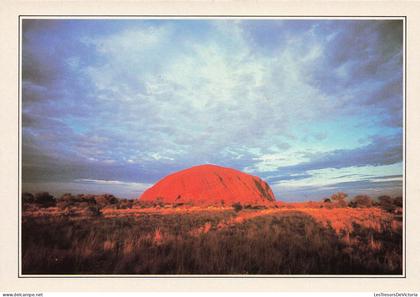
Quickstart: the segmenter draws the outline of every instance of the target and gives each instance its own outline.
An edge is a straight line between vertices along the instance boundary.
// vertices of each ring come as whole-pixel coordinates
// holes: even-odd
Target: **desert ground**
[[[30,194],[24,193],[22,205],[22,234],[21,249],[23,274],[55,274],[78,275],[93,274],[178,275],[240,275],[377,275],[402,274],[402,199],[384,196],[374,200],[366,196],[358,196],[350,199],[341,193],[319,202],[292,203],[278,202],[272,207],[235,204],[230,206],[153,205],[136,200],[119,199],[111,195],[76,195],[66,194],[57,199],[46,193]]]

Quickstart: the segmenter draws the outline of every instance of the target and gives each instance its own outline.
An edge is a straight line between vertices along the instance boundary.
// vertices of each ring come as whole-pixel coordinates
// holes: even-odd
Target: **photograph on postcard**
[[[24,17],[20,17],[20,169],[20,271],[22,276],[62,275],[211,276],[403,276],[404,240],[404,99],[405,19],[401,17],[364,18],[198,17]]]

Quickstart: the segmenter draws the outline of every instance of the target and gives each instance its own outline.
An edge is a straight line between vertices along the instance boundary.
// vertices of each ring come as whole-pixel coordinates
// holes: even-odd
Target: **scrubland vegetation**
[[[198,207],[183,205],[146,204],[138,201],[119,199],[111,195],[76,195],[66,194],[57,199],[47,193],[30,194],[24,193],[22,199],[22,274],[312,274],[350,274],[402,274],[402,199],[384,196],[373,199],[367,196],[356,196],[351,199],[344,193],[337,193],[319,202],[289,203],[279,202],[274,208],[236,204],[231,207]]]

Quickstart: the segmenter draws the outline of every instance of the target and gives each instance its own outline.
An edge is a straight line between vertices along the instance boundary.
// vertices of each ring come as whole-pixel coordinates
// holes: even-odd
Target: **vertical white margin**
[[[22,224],[21,220],[22,216],[21,214],[22,204],[22,166],[22,149],[21,151],[22,143],[22,112],[21,114],[22,106],[22,44],[22,18],[19,14],[18,19],[18,81],[18,143],[18,238],[18,277],[21,277],[22,273],[22,257],[21,253],[22,235],[22,230],[21,228]]]
[[[403,197],[402,202],[403,206],[402,223],[402,275],[406,278],[406,198],[406,142],[407,138],[406,134],[407,132],[406,117],[406,71],[407,51],[406,47],[407,19],[407,15],[403,19],[403,60],[402,64],[403,68],[403,75],[402,90],[403,98],[402,96],[403,104],[403,111],[402,109],[403,117],[402,122],[403,132],[403,143],[402,141],[403,149],[402,151],[403,155],[403,175],[402,182]]]

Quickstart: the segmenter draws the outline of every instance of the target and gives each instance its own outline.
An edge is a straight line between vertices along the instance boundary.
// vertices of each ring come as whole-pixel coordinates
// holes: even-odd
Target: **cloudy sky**
[[[341,190],[352,195],[364,193],[374,196],[382,194],[398,195],[402,192],[403,150],[403,25],[401,20],[255,20],[248,19],[164,20],[115,19],[111,20],[36,20],[24,19],[22,26],[22,161],[23,191],[47,191],[59,195],[65,192],[80,193],[112,193],[120,197],[135,198],[151,185],[169,173],[198,164],[210,163],[238,169],[263,178],[270,184],[278,200],[295,201],[320,199]]]

